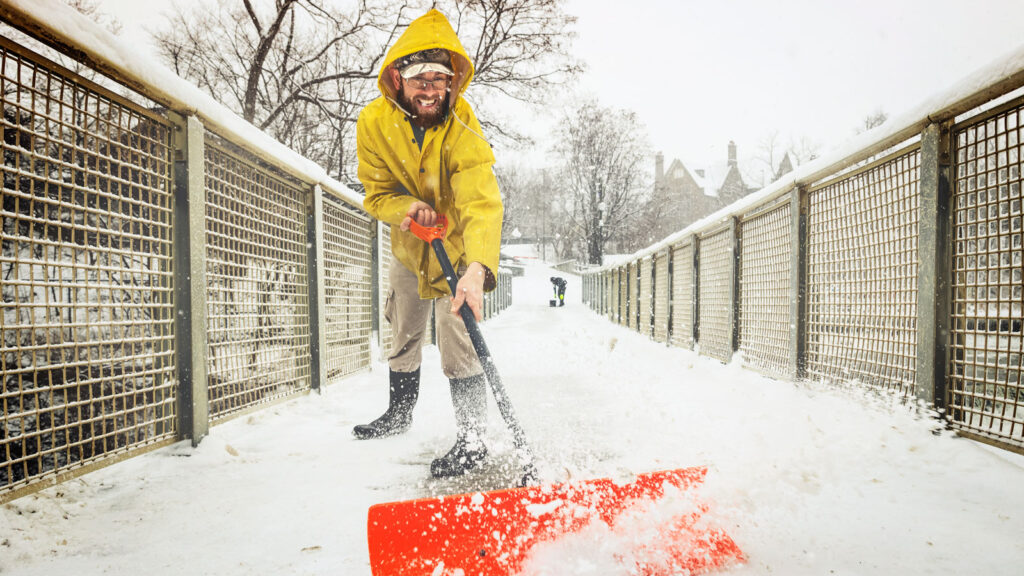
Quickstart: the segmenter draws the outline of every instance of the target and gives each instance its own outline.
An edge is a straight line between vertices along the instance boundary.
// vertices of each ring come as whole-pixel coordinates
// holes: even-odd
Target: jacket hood
[[[454,74],[448,103],[453,106],[456,100],[465,90],[474,75],[474,67],[450,23],[440,11],[431,8],[427,13],[413,21],[388,51],[378,75],[378,86],[382,94],[387,98],[394,100],[397,94],[397,87],[393,85],[388,71],[397,59],[425,49],[440,48],[448,50],[452,56],[452,69]]]

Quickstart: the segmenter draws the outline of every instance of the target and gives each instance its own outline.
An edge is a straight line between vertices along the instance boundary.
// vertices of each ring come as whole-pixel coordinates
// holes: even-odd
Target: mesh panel
[[[727,362],[732,356],[732,309],[730,296],[732,289],[732,272],[734,260],[734,254],[731,228],[701,239],[699,246],[699,341],[701,353]]]
[[[586,274],[581,276],[583,289],[583,303],[593,310],[594,310],[596,305],[595,299],[596,295],[596,283],[594,282],[595,276],[591,274]]]
[[[914,150],[809,193],[807,260],[807,373],[813,376],[843,381],[856,380],[913,393],[916,365],[918,191],[920,151]]]
[[[789,375],[790,328],[791,248],[792,209],[788,204],[742,223],[740,271],[741,300],[739,320],[740,346],[746,364],[770,374],[782,376]]]
[[[624,326],[628,326],[629,322],[629,286],[630,288],[629,276],[630,266],[626,265],[618,269],[619,295],[619,313],[618,322]]]
[[[3,42],[0,46],[0,102],[2,106],[2,251],[0,255],[2,302],[0,371],[0,495],[48,476],[174,438],[177,388],[174,352],[170,130],[166,121],[142,110],[52,64]]]
[[[586,276],[587,285],[586,302],[593,311],[599,312],[601,305],[600,301],[601,293],[600,286],[601,276],[598,274],[591,274]]]
[[[651,317],[653,310],[653,301],[652,297],[653,291],[653,262],[651,257],[647,257],[642,260],[640,264],[640,278],[638,284],[639,288],[638,295],[638,310],[639,312],[637,328],[640,333],[646,335],[651,335]]]
[[[1024,343],[1022,339],[1022,268],[1021,125],[1022,108],[1017,107],[967,127],[956,133],[956,173],[954,203],[954,239],[950,376],[948,407],[955,426],[1018,444],[1024,439],[1024,387],[1021,383]]]
[[[607,296],[609,299],[608,316],[610,321],[617,323],[619,319],[619,311],[620,289],[618,281],[618,269],[613,269],[608,272],[608,292]]]
[[[393,335],[390,323],[384,317],[389,291],[389,276],[392,259],[390,225],[378,222],[379,241],[378,252],[380,275],[378,284],[380,288],[379,301],[379,309],[380,318],[378,319],[381,360],[386,360],[390,355]]]
[[[668,337],[669,317],[669,260],[667,252],[658,253],[655,265],[654,297],[654,339],[659,342],[667,342]]]
[[[628,326],[635,331],[639,331],[639,316],[640,304],[639,300],[640,288],[639,284],[640,282],[639,274],[640,262],[632,262],[628,268],[629,281],[628,322]]]
[[[205,149],[207,261],[208,347],[209,406],[211,419],[216,420],[254,405],[284,398],[310,387],[310,349],[308,305],[306,201],[308,192],[249,161],[244,161],[208,139]]]
[[[367,216],[325,197],[323,205],[325,287],[326,305],[324,317],[326,341],[323,347],[327,381],[368,368],[370,364],[370,343],[372,328],[372,223]]]
[[[689,243],[682,245],[675,245],[671,248],[673,265],[672,292],[672,330],[671,341],[672,345],[689,349],[693,349],[693,299],[694,293],[693,286],[694,282],[693,273],[693,243]]]
[[[605,282],[606,280],[606,308],[609,319],[616,322],[618,318],[618,310],[619,290],[616,282],[617,274],[616,270],[607,271]]]

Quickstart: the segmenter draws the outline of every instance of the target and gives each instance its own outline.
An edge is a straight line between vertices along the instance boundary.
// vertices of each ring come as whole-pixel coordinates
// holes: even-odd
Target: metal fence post
[[[312,390],[321,392],[326,372],[324,347],[326,344],[326,320],[324,316],[326,309],[326,276],[324,250],[324,210],[323,191],[319,185],[314,185],[310,193],[310,200],[307,204],[307,266],[309,326],[310,332],[310,385]]]
[[[205,204],[205,128],[195,116],[183,116],[168,112],[175,127],[172,138],[174,153],[174,250],[176,314],[176,359],[179,377],[179,411],[181,436],[190,438],[196,447],[209,430],[209,408],[207,366],[207,306]]]
[[[806,336],[807,332],[806,279],[806,250],[808,207],[809,207],[807,190],[802,187],[795,187],[791,194],[791,267],[790,290],[790,344],[789,371],[796,380],[806,377]]]
[[[372,219],[370,223],[371,251],[371,295],[371,338],[375,338],[379,348],[381,341],[381,330],[380,321],[381,307],[380,296],[382,292],[380,277],[381,275],[381,268],[380,257],[381,251],[379,245],[381,238],[379,221]]]
[[[949,327],[949,293],[951,281],[950,232],[950,179],[951,165],[950,124],[928,124],[922,133],[919,202],[918,274],[917,347],[915,393],[918,397],[938,407],[944,407],[946,396],[946,384],[947,340],[945,335]]]

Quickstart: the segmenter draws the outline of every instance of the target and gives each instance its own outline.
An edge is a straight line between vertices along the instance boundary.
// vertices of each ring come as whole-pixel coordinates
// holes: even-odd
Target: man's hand
[[[428,227],[432,227],[436,225],[438,213],[427,203],[420,201],[416,201],[410,207],[405,217],[399,226],[402,231],[408,231],[410,227],[410,223],[414,221],[421,226]]]
[[[463,302],[469,306],[478,322],[482,320],[483,287],[485,278],[485,267],[478,262],[473,262],[468,267],[465,273],[458,282],[456,288],[456,294],[452,297],[451,313],[458,314]]]

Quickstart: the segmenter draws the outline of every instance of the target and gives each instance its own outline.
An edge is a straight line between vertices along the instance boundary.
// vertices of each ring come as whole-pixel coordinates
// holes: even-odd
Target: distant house
[[[744,181],[738,167],[735,142],[729,141],[726,163],[697,169],[688,167],[677,159],[672,160],[667,169],[664,168],[664,156],[660,152],[655,155],[655,186],[653,195],[652,238],[657,240],[669,235],[756,190]]]

